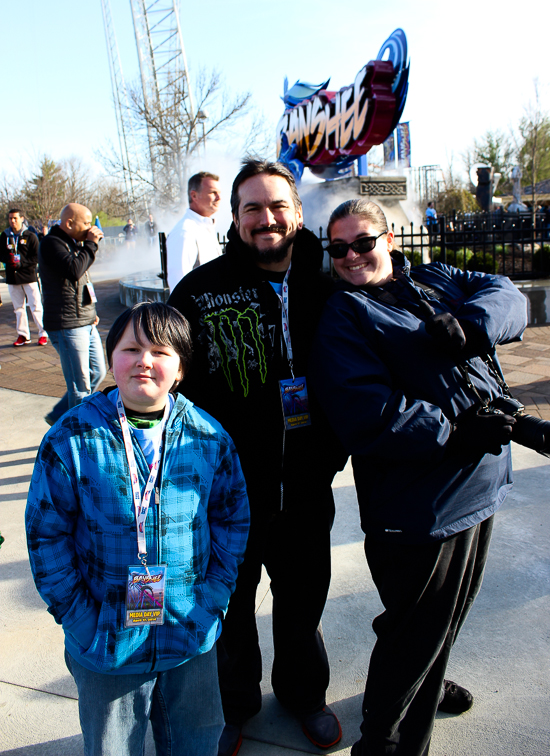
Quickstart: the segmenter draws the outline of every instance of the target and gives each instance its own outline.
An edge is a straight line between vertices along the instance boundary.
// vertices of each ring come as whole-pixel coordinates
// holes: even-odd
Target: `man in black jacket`
[[[219,749],[220,756],[232,756],[240,749],[242,724],[261,709],[261,657],[255,618],[255,599],[263,564],[270,576],[273,599],[273,633],[275,654],[272,675],[272,687],[279,701],[300,718],[305,734],[321,748],[335,744],[342,737],[338,720],[326,705],[325,695],[329,680],[329,664],[319,626],[330,582],[330,533],[334,512],[331,484],[335,472],[346,460],[335,454],[336,444],[313,396],[307,394],[305,377],[311,342],[324,304],[332,289],[331,279],[320,272],[323,254],[319,240],[303,226],[301,202],[292,175],[281,164],[252,160],[245,162],[233,185],[231,201],[234,222],[229,231],[226,253],[183,277],[168,301],[189,319],[194,337],[194,362],[182,386],[183,393],[218,419],[235,441],[247,483],[251,512],[251,528],[247,550],[218,644],[219,675],[226,725]]]
[[[106,370],[102,344],[96,326],[98,322],[95,305],[96,297],[88,272],[95,259],[99,241],[103,236],[102,230],[92,225],[92,216],[89,209],[79,204],[71,203],[63,208],[59,225],[52,228],[39,244],[39,261],[44,300],[44,323],[52,343],[59,354],[68,392],[44,419],[51,425],[68,409],[80,403],[84,397],[95,391],[106,375]]]
[[[46,330],[43,325],[43,307],[37,274],[38,252],[38,240],[36,235],[29,230],[24,228],[24,216],[20,209],[15,208],[8,211],[9,226],[0,236],[0,259],[5,265],[6,281],[8,287],[16,318],[16,328],[18,336],[13,346],[18,347],[26,345],[31,342],[26,306],[28,302],[35,323],[38,329],[38,346],[46,346],[48,342]]]

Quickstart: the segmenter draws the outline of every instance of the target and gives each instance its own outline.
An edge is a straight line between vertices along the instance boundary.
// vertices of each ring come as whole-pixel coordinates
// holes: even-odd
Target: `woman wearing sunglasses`
[[[494,346],[519,339],[526,325],[526,300],[506,277],[461,271],[438,262],[419,266],[411,273],[406,257],[393,248],[394,237],[379,206],[362,199],[345,202],[334,211],[328,224],[329,251],[341,281],[326,306],[318,331],[310,379],[334,428],[352,458],[367,560],[385,610],[372,624],[377,638],[371,657],[363,705],[362,738],[352,747],[352,756],[427,756],[436,710],[459,714],[473,706],[472,694],[444,677],[450,651],[481,584],[495,514],[511,486],[510,438],[515,419],[504,414],[478,414],[479,403],[502,396]],[[486,354],[495,359],[491,369]]]

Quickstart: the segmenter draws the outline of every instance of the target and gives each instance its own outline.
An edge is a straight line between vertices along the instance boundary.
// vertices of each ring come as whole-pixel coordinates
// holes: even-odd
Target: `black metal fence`
[[[492,214],[439,216],[433,225],[415,227],[411,222],[410,227],[393,228],[397,244],[407,256],[413,266],[430,261],[442,261],[464,270],[479,271],[506,275],[513,279],[531,279],[550,276],[550,229],[543,213],[537,214],[535,225],[531,214],[523,213],[519,214],[491,213]]]
[[[439,261],[466,270],[501,274],[517,280],[550,277],[550,221],[544,213],[538,212],[534,226],[531,213],[520,213],[516,214],[497,212],[493,213],[439,216],[434,224],[416,226],[412,223],[406,227],[396,228],[392,223],[392,229],[395,235],[395,245],[403,251],[413,266],[425,263]],[[325,248],[328,243],[324,230],[321,226],[318,235]],[[331,262],[326,255],[324,268],[328,270]],[[219,240],[225,251],[226,237]]]

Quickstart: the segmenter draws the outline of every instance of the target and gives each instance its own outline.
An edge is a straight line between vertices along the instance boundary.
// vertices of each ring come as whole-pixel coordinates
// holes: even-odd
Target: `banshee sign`
[[[326,90],[329,81],[317,86],[298,81],[282,98],[288,106],[277,127],[277,144],[278,160],[288,165],[297,177],[301,177],[305,165],[315,173],[325,177],[332,177],[360,156],[366,154],[372,146],[382,144],[393,131],[403,112],[407,95],[409,66],[407,58],[407,43],[404,31],[398,28],[383,45],[376,60],[371,61],[360,70],[352,84],[336,92]]]

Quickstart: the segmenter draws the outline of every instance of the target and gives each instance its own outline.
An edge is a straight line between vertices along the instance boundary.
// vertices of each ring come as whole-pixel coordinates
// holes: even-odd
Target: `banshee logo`
[[[163,574],[159,574],[149,575],[137,574],[139,575],[133,575],[131,583],[135,584],[140,583],[144,584],[160,582],[163,577]]]
[[[248,396],[250,386],[249,381],[248,368],[258,369],[263,384],[267,376],[267,366],[264,347],[259,328],[259,316],[255,308],[249,307],[242,312],[234,308],[230,308],[204,316],[204,321],[209,324],[212,330],[213,338],[219,350],[223,370],[231,391],[234,391],[233,378],[231,370],[231,362],[235,362],[244,396]]]
[[[285,386],[284,391],[286,393],[293,393],[301,391],[304,389],[305,385],[304,383],[293,386]]]

